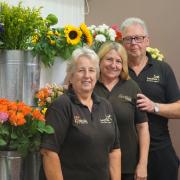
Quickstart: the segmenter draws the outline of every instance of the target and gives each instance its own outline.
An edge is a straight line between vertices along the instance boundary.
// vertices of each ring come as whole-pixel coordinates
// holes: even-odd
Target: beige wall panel
[[[156,47],[160,49],[163,53],[165,57],[167,62],[171,65],[175,73],[179,86],[180,88],[180,55],[179,57],[180,49],[180,0],[150,0],[152,1],[146,0],[123,0],[125,1],[119,0],[88,0],[90,10],[88,14],[86,15],[85,19],[87,24],[89,25],[93,24],[98,25],[104,23],[109,25],[116,24],[120,24],[125,18],[130,17],[139,17],[145,20],[147,24],[151,41],[151,47]],[[176,120],[170,120],[170,132],[176,152],[180,158],[180,119]],[[180,180],[180,172],[179,174],[179,180]]]

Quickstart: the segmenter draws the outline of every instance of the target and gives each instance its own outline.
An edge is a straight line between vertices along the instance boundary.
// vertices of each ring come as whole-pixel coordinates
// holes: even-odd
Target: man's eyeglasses
[[[131,44],[133,40],[137,43],[141,43],[145,40],[143,39],[147,36],[127,36],[129,37],[124,37],[123,40],[123,42],[127,44]]]

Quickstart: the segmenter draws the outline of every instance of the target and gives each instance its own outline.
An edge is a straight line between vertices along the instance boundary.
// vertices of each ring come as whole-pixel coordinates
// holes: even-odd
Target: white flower
[[[106,41],[106,37],[102,34],[98,34],[97,36],[96,34],[95,40],[99,42],[105,42]]]
[[[94,25],[92,25],[88,27],[89,30],[93,30],[97,27]]]
[[[116,35],[115,29],[114,31],[111,27],[108,32],[109,34],[110,39],[111,41],[115,41]]]
[[[92,48],[97,52],[98,52],[98,50],[103,43],[107,41],[116,41],[116,31],[112,28],[106,25],[107,24],[103,24],[98,26],[92,25],[90,26],[89,29],[90,30],[92,34],[95,39],[94,39]]]

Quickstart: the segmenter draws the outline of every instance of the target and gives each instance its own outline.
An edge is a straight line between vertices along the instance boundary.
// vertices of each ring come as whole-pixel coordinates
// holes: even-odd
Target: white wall
[[[84,22],[84,0],[22,0],[24,6],[37,7],[43,7],[42,10],[42,16],[45,17],[50,13],[52,13],[56,15],[59,19],[58,26],[64,26],[65,24],[80,25],[81,22]],[[14,5],[18,4],[19,0],[5,0],[10,4]]]

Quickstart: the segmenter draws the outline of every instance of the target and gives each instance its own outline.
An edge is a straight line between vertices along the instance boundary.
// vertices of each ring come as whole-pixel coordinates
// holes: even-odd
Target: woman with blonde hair
[[[147,164],[149,144],[149,134],[147,118],[146,113],[142,112],[136,107],[136,103],[137,95],[140,91],[138,86],[129,76],[128,71],[127,56],[126,51],[122,45],[116,42],[108,42],[102,45],[98,53],[100,60],[100,76],[94,90],[96,94],[107,99],[112,104],[116,117],[120,133],[120,143],[122,155],[122,180],[147,179]]]

